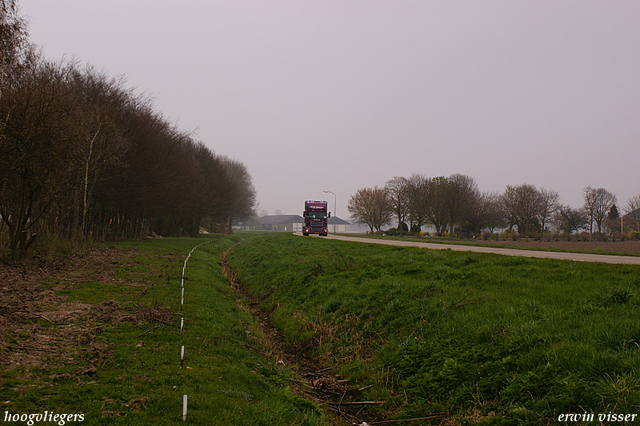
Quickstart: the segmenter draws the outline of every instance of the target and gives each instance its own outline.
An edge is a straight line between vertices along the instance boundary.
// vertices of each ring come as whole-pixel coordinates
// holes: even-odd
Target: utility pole
[[[336,194],[330,191],[322,191],[325,193],[330,193],[334,195],[334,213],[333,211],[334,217],[337,217],[336,207],[336,201],[337,199]]]

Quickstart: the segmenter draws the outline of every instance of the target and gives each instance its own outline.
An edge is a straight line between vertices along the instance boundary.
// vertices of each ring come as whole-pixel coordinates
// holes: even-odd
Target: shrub
[[[607,241],[608,237],[606,233],[599,232],[601,233],[594,233],[592,237],[594,240],[599,241]]]
[[[640,232],[635,231],[628,233],[628,238],[634,240],[640,240]]]
[[[614,231],[614,232],[611,233],[610,237],[613,242],[618,241],[616,240],[624,241],[625,237],[626,237],[624,233]]]

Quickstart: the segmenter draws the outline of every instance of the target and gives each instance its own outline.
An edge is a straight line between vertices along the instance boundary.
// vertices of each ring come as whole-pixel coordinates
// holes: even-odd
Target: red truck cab
[[[318,234],[322,236],[327,236],[328,232],[328,225],[327,221],[331,214],[327,210],[328,203],[325,201],[315,201],[307,200],[305,203],[305,209],[303,213],[304,220],[303,235],[307,236],[310,234]]]

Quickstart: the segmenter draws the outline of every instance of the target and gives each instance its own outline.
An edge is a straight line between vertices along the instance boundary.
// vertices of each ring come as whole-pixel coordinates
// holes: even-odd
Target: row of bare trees
[[[598,233],[618,231],[621,225],[616,196],[603,188],[586,187],[583,194],[585,202],[581,208],[575,209],[567,205],[561,205],[558,192],[528,184],[507,186],[503,194],[480,191],[474,179],[466,175],[456,174],[446,177],[442,176],[430,178],[414,173],[410,178],[396,177],[386,182],[385,187],[361,188],[350,199],[347,208],[354,223],[368,226],[371,232],[378,232],[385,226],[395,221],[399,224],[397,230],[401,236],[406,229],[417,233],[424,226],[431,226],[440,235],[447,230],[479,233],[486,230],[492,232],[497,228],[516,230],[523,235],[538,234],[549,229],[570,233],[583,229],[593,233],[595,223]],[[626,207],[627,213],[640,212],[640,195],[630,199]]]
[[[111,78],[91,67],[80,67],[77,62],[54,62],[45,59],[28,41],[25,21],[19,16],[15,0],[0,0],[0,241],[3,257],[17,258],[23,256],[36,237],[113,239],[141,238],[153,232],[167,236],[196,235],[203,223],[216,230],[229,230],[233,220],[251,216],[257,197],[250,176],[243,163],[216,154],[190,135],[179,130],[153,109],[151,100],[125,87],[124,80]]]

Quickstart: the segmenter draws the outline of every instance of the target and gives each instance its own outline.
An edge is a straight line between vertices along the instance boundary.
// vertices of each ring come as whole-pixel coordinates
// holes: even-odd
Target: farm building
[[[301,232],[304,224],[304,218],[299,215],[268,215],[258,218],[259,223],[256,227],[256,229],[261,230],[285,231],[294,232]]]

